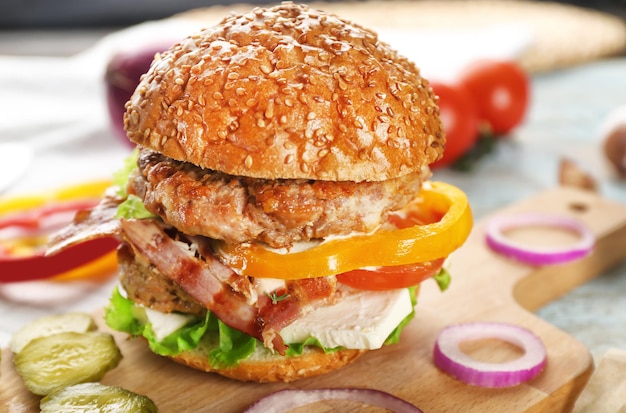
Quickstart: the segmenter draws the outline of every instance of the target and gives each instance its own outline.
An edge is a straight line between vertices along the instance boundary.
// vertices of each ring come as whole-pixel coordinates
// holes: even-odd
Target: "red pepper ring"
[[[79,267],[90,264],[116,249],[118,242],[114,237],[98,238],[74,245],[54,255],[47,256],[42,252],[37,254],[24,257],[13,257],[5,255],[0,255],[0,283],[5,283],[30,281],[50,278],[63,275],[69,275],[69,272]]]
[[[4,235],[4,239],[0,238],[0,283],[31,281],[41,279],[52,279],[56,281],[62,281],[88,277],[92,278],[112,273],[116,265],[115,250],[119,242],[113,237],[94,239],[70,247],[54,255],[45,255],[45,243],[49,234],[61,226],[68,224],[75,212],[93,207],[110,184],[108,181],[96,181],[62,188],[54,192],[22,197],[0,199],[0,235]]]

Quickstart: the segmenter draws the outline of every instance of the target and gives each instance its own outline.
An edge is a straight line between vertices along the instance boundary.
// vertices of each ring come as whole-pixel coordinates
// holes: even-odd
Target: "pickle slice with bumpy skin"
[[[65,332],[32,339],[14,358],[14,362],[17,372],[22,378],[26,386],[32,393],[43,396],[61,388],[79,383],[99,381],[107,372],[118,365],[122,357],[119,349],[114,340],[113,336],[107,333],[95,332],[78,333],[74,332]]]
[[[75,413],[113,413],[124,412],[147,413],[157,413],[158,409],[152,400],[146,396],[138,394],[122,388],[113,386],[109,386],[98,383],[83,383],[64,388],[48,395],[41,399],[40,404],[40,412],[45,413],[70,412]]]
[[[96,326],[92,316],[86,313],[72,312],[73,313],[56,314],[45,316],[35,320],[25,325],[12,335],[10,345],[11,351],[15,354],[19,353],[30,341],[36,338],[63,332],[79,332],[79,333],[96,330]]]

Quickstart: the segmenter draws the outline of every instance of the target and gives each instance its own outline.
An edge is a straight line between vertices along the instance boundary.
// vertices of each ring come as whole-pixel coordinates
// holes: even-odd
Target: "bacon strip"
[[[226,276],[222,273],[231,270],[212,256],[205,257],[206,262],[196,258],[168,236],[154,220],[121,220],[121,226],[124,236],[135,250],[149,260],[156,268],[161,273],[175,282],[192,297],[211,311],[223,322],[231,327],[263,341],[262,329],[264,324],[258,314],[258,309],[246,303],[243,297],[230,290],[228,286],[219,280]],[[277,334],[270,343],[265,343],[268,348],[276,350],[283,354],[286,348],[281,337]]]
[[[288,281],[285,289],[274,293],[286,297],[278,302],[260,294],[257,298],[248,278],[240,276],[219,261],[213,254],[208,243],[200,237],[187,237],[194,244],[203,258],[197,258],[183,243],[170,238],[156,220],[120,220],[116,218],[117,208],[122,200],[112,195],[105,197],[95,208],[78,212],[70,225],[52,236],[46,254],[54,254],[73,245],[95,238],[113,236],[122,237],[140,254],[153,264],[159,272],[175,282],[196,301],[211,311],[226,324],[262,341],[266,347],[283,354],[286,348],[279,333],[285,327],[302,316],[320,306],[329,304],[335,295],[336,281],[333,277]],[[251,304],[256,298],[256,305]]]
[[[230,286],[235,291],[244,295],[247,303],[252,305],[257,301],[258,297],[249,277],[242,276],[229,269],[228,271],[220,271],[216,273],[216,275],[220,281]],[[202,236],[195,236],[191,237],[184,237],[197,248],[200,255],[204,257],[211,257],[213,260],[214,254],[210,244],[210,239]]]
[[[116,216],[118,206],[123,200],[111,194],[106,194],[99,204],[92,209],[82,210],[77,212],[72,223],[51,236],[47,248],[46,255],[52,255],[72,246],[93,239],[119,235],[120,223]]]

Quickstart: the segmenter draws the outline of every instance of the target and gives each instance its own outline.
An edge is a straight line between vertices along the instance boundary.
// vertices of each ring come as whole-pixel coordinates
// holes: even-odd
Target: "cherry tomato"
[[[439,99],[438,103],[441,117],[446,135],[446,143],[443,157],[431,165],[431,168],[443,167],[452,164],[468,151],[476,142],[478,138],[479,126],[479,120],[477,111],[469,93],[464,88],[459,85],[445,83],[435,81],[430,84]]]
[[[429,262],[404,265],[385,267],[381,267],[374,269],[358,269],[337,275],[337,281],[354,288],[366,290],[376,290],[376,291],[393,289],[410,287],[418,284],[426,279],[435,275],[442,267],[445,257],[437,260]]]
[[[521,123],[527,111],[530,98],[530,82],[527,73],[516,63],[512,61],[480,60],[470,65],[461,72],[459,82],[470,94],[478,110],[479,118],[489,126],[494,135],[505,135]]]

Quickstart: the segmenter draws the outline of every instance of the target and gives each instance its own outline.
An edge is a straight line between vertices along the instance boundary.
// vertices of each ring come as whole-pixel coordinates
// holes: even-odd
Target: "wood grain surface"
[[[103,383],[121,386],[152,398],[163,412],[241,412],[256,399],[281,388],[312,388],[352,386],[384,390],[411,401],[426,412],[526,412],[569,412],[593,370],[593,360],[589,352],[580,342],[535,316],[531,311],[555,299],[626,258],[626,206],[607,201],[593,193],[571,188],[555,188],[497,212],[503,214],[533,211],[552,212],[576,217],[588,225],[598,237],[594,252],[581,260],[563,265],[539,268],[511,261],[489,250],[484,243],[484,226],[489,217],[477,223],[467,243],[451,257],[452,285],[442,294],[431,280],[425,282],[421,290],[416,317],[405,331],[399,344],[366,354],[354,364],[330,374],[289,384],[263,384],[235,382],[215,375],[193,371],[150,353],[141,340],[130,340],[116,332],[116,338],[124,356],[120,365],[104,377]],[[539,377],[525,384],[509,389],[485,389],[465,385],[440,372],[432,363],[432,347],[438,332],[446,325],[467,321],[503,321],[526,326],[542,338],[548,352],[548,366]],[[39,398],[28,393],[14,369],[10,352],[4,348],[0,382],[0,410],[13,413],[38,411]],[[487,340],[476,343],[467,343],[463,350],[479,359],[500,361],[519,356],[519,349],[495,340]],[[520,235],[534,243],[552,244],[563,241],[563,235],[547,229],[536,228]],[[362,411],[363,405],[328,402],[314,405],[298,411]],[[99,319],[102,310],[94,309]]]

